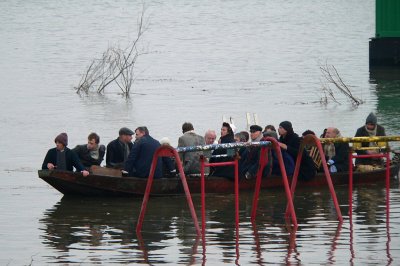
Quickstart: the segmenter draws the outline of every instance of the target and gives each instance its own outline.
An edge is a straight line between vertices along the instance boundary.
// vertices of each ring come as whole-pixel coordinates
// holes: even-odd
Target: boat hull
[[[107,174],[91,174],[85,177],[78,173],[62,171],[38,170],[39,177],[65,195],[96,196],[143,196],[147,182],[146,178],[129,177]],[[152,196],[174,195],[185,194],[180,178],[161,178],[159,179],[154,179],[151,194]],[[206,185],[205,189],[207,193],[234,193],[234,182],[225,178],[219,177],[206,177]],[[353,184],[361,184],[385,182],[385,168],[368,172],[354,172],[353,179]],[[298,181],[297,187],[318,187],[327,186],[326,178],[324,173],[318,173],[315,178],[309,181]],[[262,179],[261,188],[283,188],[283,182],[281,177],[275,176]],[[335,186],[340,185],[348,185],[348,172],[336,173],[331,175],[332,181]],[[191,193],[201,193],[200,177],[187,177],[187,182]],[[254,190],[255,184],[255,179],[251,180],[243,179],[239,181],[239,190]],[[399,172],[399,166],[394,164],[391,168],[391,177],[397,176]]]

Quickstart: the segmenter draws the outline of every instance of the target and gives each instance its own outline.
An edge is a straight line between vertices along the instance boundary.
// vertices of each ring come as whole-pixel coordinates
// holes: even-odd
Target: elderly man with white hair
[[[327,163],[331,172],[339,172],[348,171],[349,167],[349,143],[325,143],[323,147]],[[340,132],[337,128],[333,127],[328,127],[325,134],[325,138],[340,138],[341,136]]]

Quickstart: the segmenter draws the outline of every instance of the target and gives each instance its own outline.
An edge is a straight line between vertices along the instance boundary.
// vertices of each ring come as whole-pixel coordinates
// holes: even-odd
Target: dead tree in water
[[[353,95],[350,89],[343,81],[335,67],[332,65],[328,65],[327,62],[324,66],[320,66],[320,69],[324,77],[327,82],[332,84],[343,94],[351,101],[352,105],[356,107],[357,106],[363,103],[362,99],[359,98]],[[324,94],[324,97],[320,100],[327,105],[328,97],[338,104],[341,104],[337,100],[334,95],[334,91],[330,88],[328,84],[326,84],[322,86],[322,90]]]
[[[109,47],[103,54],[101,58],[93,60],[83,75],[78,85],[75,89],[78,94],[83,93],[87,94],[91,91],[94,91],[100,94],[103,94],[106,88],[111,84],[116,84],[120,89],[123,95],[127,98],[129,97],[132,86],[135,79],[135,64],[138,57],[145,53],[139,51],[138,44],[146,28],[144,24],[145,12],[145,8],[143,7],[138,23],[138,29],[137,34],[132,43],[130,43],[128,47],[124,49],[117,47]]]

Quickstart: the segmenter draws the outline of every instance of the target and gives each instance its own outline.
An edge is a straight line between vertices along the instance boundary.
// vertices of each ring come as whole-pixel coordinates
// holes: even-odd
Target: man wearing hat
[[[378,124],[377,123],[377,118],[375,114],[371,112],[366,119],[365,125],[357,129],[355,137],[367,137],[382,136],[386,136],[384,127]],[[356,165],[363,164],[367,165],[371,165],[375,164],[378,165],[382,164],[382,158],[357,158],[355,162]],[[361,143],[354,143],[353,147],[356,149],[360,147],[382,147],[388,145],[384,142],[382,143],[372,142],[365,142]],[[370,154],[375,154],[379,152],[378,150],[357,150],[357,154],[361,155]]]
[[[71,150],[67,148],[68,142],[68,137],[66,133],[61,133],[56,137],[54,141],[55,141],[56,147],[49,150],[46,155],[42,165],[42,169],[56,170],[73,171],[74,166],[78,172],[79,170],[85,176],[89,175],[89,172],[85,170],[76,153]]]
[[[132,136],[134,133],[130,128],[124,127],[119,130],[119,137],[111,142],[107,145],[106,162],[106,167],[118,169],[123,169],[125,160],[126,161],[133,146],[132,142]]]
[[[249,147],[242,153],[242,157],[240,161],[241,174],[245,176],[246,179],[252,179],[256,176],[258,168],[260,155],[260,148],[258,147]],[[250,134],[251,142],[260,142],[263,137],[262,131],[262,127],[258,125],[251,125],[250,128]]]

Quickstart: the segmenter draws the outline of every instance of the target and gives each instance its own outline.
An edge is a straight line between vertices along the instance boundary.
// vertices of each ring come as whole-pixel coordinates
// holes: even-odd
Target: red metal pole
[[[290,187],[291,193],[290,192],[292,200],[293,199],[298,177],[301,163],[302,156],[302,152],[299,152],[296,161],[294,173],[292,178],[292,182]],[[288,217],[289,215],[289,203],[288,203],[285,214],[285,217]],[[282,160],[283,162],[283,159]],[[285,172],[286,174],[286,171]]]
[[[202,226],[202,231],[203,237],[205,234],[205,181],[204,160],[204,156],[202,156],[200,157],[201,163],[201,206]]]
[[[149,176],[148,178],[144,196],[138,221],[136,229],[136,234],[138,235],[140,234],[144,218],[151,189],[155,171],[156,163],[157,165],[158,155],[158,150],[157,150],[153,157]]]
[[[350,150],[349,159],[349,194],[349,210],[348,212],[350,217],[352,217],[352,202],[353,180],[353,164],[352,166],[353,160],[353,152],[354,151]]]
[[[202,234],[201,233],[198,223],[198,221],[196,213],[194,207],[189,189],[181,162],[178,154],[177,151],[171,147],[171,149],[173,149],[173,153],[174,153],[181,179],[186,196],[189,207],[191,214],[192,218],[194,222],[197,234],[198,235]]]
[[[158,148],[153,156],[152,165],[151,163],[150,173],[148,178],[145,192],[140,212],[136,229],[136,233],[140,234],[144,218],[151,189],[157,164],[158,157],[171,156],[175,157],[183,187],[185,192],[191,215],[195,225],[197,235],[200,235],[201,233],[198,223],[197,216],[193,204],[190,193],[184,173],[181,161],[177,152],[175,149],[169,146],[162,146]]]
[[[238,162],[238,155],[236,155],[234,166],[235,176],[235,214],[236,219],[235,220],[237,229],[239,225],[239,179]]]
[[[313,136],[314,141],[316,144],[319,151],[326,178],[331,195],[331,196],[333,200],[336,211],[337,213],[338,219],[341,223],[343,220],[343,219],[339,205],[336,195],[331,178],[330,172],[327,166],[326,158],[325,157],[322,146],[319,140],[316,136]]]
[[[253,203],[251,215],[251,222],[253,222],[254,223],[258,206],[259,194],[261,185],[262,173],[261,175],[259,170],[257,173],[256,179],[255,190],[253,197]],[[263,147],[262,147],[260,155],[260,159],[259,166],[261,168],[263,168],[263,162],[265,162],[266,158],[265,158],[269,148]]]
[[[272,141],[277,155],[284,184],[286,196],[287,198],[287,205],[286,212],[285,216],[288,217],[289,212],[295,229],[298,227],[296,214],[295,213],[293,201],[293,197],[294,191],[292,193],[289,187],[289,184],[283,159],[280,147],[278,142],[274,139]],[[297,175],[299,171],[299,169],[298,168],[297,171]]]
[[[387,212],[387,216],[389,216],[389,212],[390,194],[390,154],[388,150],[385,154],[386,156],[386,202]]]

